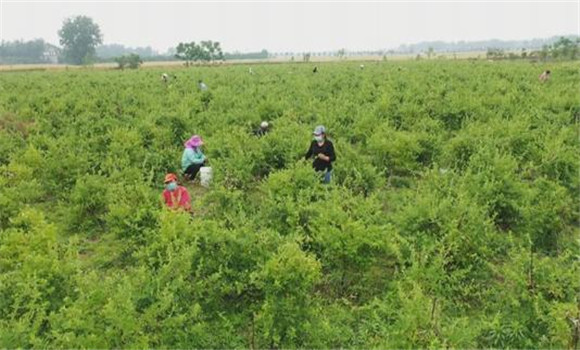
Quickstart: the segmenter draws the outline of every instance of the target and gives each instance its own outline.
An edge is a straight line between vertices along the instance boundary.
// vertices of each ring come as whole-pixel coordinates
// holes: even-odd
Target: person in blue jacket
[[[201,147],[203,145],[203,141],[199,135],[194,135],[184,144],[185,148],[182,157],[181,164],[183,173],[188,180],[193,181],[195,178],[201,167],[205,165],[207,161],[207,157],[203,153]]]

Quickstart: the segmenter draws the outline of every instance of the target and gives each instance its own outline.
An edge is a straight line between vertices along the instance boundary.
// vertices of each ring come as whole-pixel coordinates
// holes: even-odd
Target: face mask
[[[177,187],[177,183],[174,181],[169,183],[166,186],[167,190],[172,191],[174,191]]]
[[[319,136],[314,136],[315,141],[320,142],[324,141],[324,137],[321,135]]]

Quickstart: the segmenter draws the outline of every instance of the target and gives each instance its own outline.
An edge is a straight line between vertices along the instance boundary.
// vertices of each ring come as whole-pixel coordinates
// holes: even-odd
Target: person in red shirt
[[[177,184],[177,177],[174,173],[170,173],[165,176],[165,189],[163,192],[163,198],[166,205],[171,209],[181,209],[190,212],[191,210],[191,202],[189,194],[186,188]]]

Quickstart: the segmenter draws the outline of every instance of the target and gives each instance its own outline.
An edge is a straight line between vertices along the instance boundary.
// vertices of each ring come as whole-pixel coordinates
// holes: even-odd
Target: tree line
[[[78,16],[65,19],[61,28],[58,32],[61,48],[50,44],[41,39],[26,41],[21,40],[0,42],[0,64],[63,63],[79,65],[101,62],[115,62],[119,64],[119,68],[132,67],[136,69],[143,60],[153,61],[166,60],[183,60],[187,66],[197,62],[214,62],[229,59],[264,59],[269,57],[268,51],[264,50],[252,53],[224,53],[219,42],[208,40],[197,43],[193,41],[180,43],[166,54],[161,55],[149,47],[143,48],[130,48],[117,44],[103,45],[103,35],[98,24],[89,17],[85,16]],[[547,60],[551,59],[574,60],[580,56],[580,37],[560,37],[556,42],[551,39],[538,50],[529,50],[523,47],[519,53],[506,51],[507,42],[496,41],[484,42],[489,44],[486,55],[487,59],[514,59],[518,58]],[[435,42],[423,51],[429,58],[442,47],[440,42]],[[407,48],[409,52],[413,52],[415,48],[423,48],[418,44]],[[346,53],[344,48],[337,52],[338,57],[344,57]],[[528,43],[537,45],[537,40]]]
[[[507,52],[501,48],[488,48],[486,55],[487,59],[515,59],[519,58],[528,59],[539,59],[543,60],[552,59],[575,60],[580,57],[580,38],[576,38],[560,37],[556,42],[550,45],[546,44],[539,50],[531,51],[524,49],[522,49],[520,53],[512,52]]]
[[[475,41],[465,41],[451,42],[437,41],[421,42],[413,44],[403,44],[396,48],[388,51],[388,53],[404,53],[409,54],[426,52],[430,48],[439,53],[443,52],[447,53],[462,52],[484,51],[490,48],[496,48],[506,50],[504,51],[525,49],[529,51],[539,50],[546,45],[550,46],[559,40],[562,36],[554,36],[549,38],[539,38],[528,40],[496,40],[498,39]],[[577,36],[565,36],[571,39],[577,38]]]
[[[7,64],[22,63],[26,64],[37,63],[50,63],[50,56],[47,54],[51,48],[57,48],[41,39],[36,39],[34,40],[26,41],[18,40],[10,42],[2,42],[0,45],[0,64]]]
[[[85,16],[77,16],[65,19],[61,28],[58,32],[60,48],[50,44],[41,39],[26,41],[21,40],[13,41],[1,41],[0,46],[0,64],[33,63],[64,63],[77,65],[101,62],[116,62],[120,68],[136,68],[142,63],[143,59],[152,60],[183,60],[188,65],[197,62],[206,62],[221,61],[226,59],[219,42],[208,40],[197,43],[193,41],[178,44],[173,54],[163,55],[158,54],[151,48],[128,48],[118,44],[103,45],[103,35],[98,24],[94,22],[92,18]],[[240,54],[229,55],[238,59],[253,58],[253,54],[248,55]],[[267,57],[267,51],[263,50],[260,54]]]

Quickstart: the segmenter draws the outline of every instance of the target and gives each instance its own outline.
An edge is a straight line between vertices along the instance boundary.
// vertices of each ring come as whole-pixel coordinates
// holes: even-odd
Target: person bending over
[[[192,181],[194,180],[201,167],[205,165],[207,161],[207,157],[203,153],[201,147],[203,145],[203,141],[199,135],[193,135],[189,140],[185,142],[184,146],[185,146],[182,156],[181,164],[183,173],[187,180]]]

